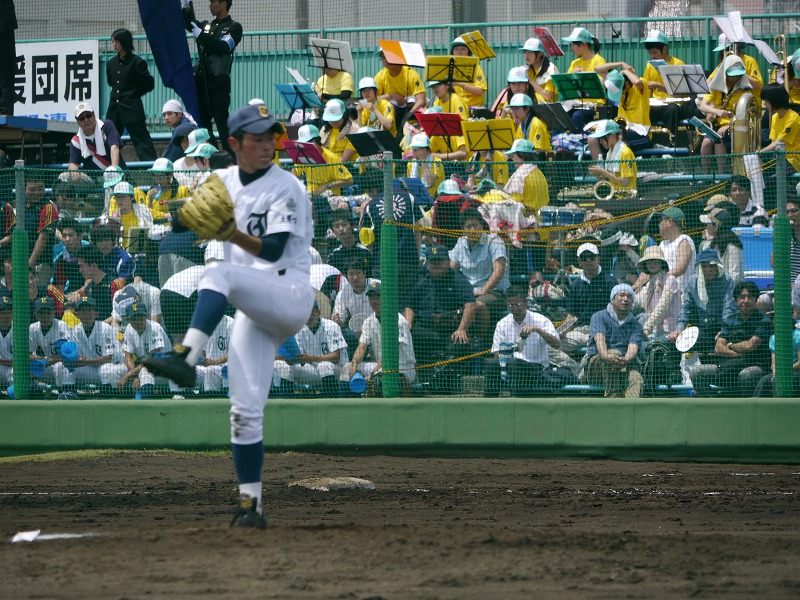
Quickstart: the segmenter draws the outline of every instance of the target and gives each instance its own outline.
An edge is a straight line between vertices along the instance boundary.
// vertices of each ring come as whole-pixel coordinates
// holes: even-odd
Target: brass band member
[[[637,165],[634,154],[625,143],[623,137],[623,132],[618,124],[612,120],[602,120],[589,137],[597,139],[602,147],[607,150],[606,159],[603,165],[591,165],[588,169],[590,174],[600,179],[609,181],[615,189],[636,190]]]
[[[521,48],[527,69],[528,80],[534,89],[537,101],[543,103],[550,103],[557,101],[557,91],[551,77],[554,74],[558,73],[558,69],[549,59],[539,39],[530,37]]]

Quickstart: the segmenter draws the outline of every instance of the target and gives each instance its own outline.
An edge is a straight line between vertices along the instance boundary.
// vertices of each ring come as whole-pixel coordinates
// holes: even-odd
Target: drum
[[[546,206],[539,209],[540,226],[545,227],[550,227],[554,226],[558,224],[558,208]]]
[[[557,210],[557,225],[573,225],[582,223],[585,216],[585,210],[581,209],[573,209],[561,208]]]

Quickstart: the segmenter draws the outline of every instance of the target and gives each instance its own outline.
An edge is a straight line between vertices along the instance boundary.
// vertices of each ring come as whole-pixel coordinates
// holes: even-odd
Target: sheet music
[[[704,71],[701,65],[667,65],[657,68],[661,75],[666,89],[670,96],[685,96],[693,94],[704,94],[709,92],[707,83]]]
[[[294,79],[296,83],[301,84],[311,83],[303,77],[298,70],[291,67],[286,66],[285,68]]]
[[[354,65],[349,42],[329,39],[309,37],[309,44],[316,65],[321,68],[327,67],[348,72],[352,74],[354,71]]]
[[[419,67],[425,67],[426,63],[426,58],[424,50],[421,44],[405,42],[400,41],[400,46],[406,59],[406,64]]]

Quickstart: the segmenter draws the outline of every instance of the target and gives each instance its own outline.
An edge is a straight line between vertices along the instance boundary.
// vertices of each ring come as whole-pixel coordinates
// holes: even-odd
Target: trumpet
[[[789,85],[788,58],[787,40],[785,34],[779,34],[773,38],[773,43],[778,49],[775,54],[781,59],[781,64],[775,65],[772,70],[770,76],[770,81],[777,83],[782,84],[788,93],[790,92]]]

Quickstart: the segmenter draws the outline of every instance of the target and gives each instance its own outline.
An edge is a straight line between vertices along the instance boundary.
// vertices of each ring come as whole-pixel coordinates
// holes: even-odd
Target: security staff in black
[[[135,149],[139,161],[153,161],[157,158],[156,150],[146,125],[146,116],[141,97],[154,89],[154,80],[145,61],[133,53],[133,36],[128,29],[117,29],[112,34],[112,43],[117,55],[110,59],[106,66],[106,77],[111,90],[106,119],[111,120],[120,134],[127,130]]]
[[[195,19],[193,8],[191,2],[183,11],[186,29],[191,32],[197,41],[199,58],[195,72],[200,108],[200,122],[211,134],[212,143],[216,142],[212,127],[212,117],[217,129],[223,149],[233,154],[227,142],[228,134],[227,122],[230,104],[231,84],[230,74],[233,60],[233,53],[243,36],[242,26],[228,15],[233,0],[210,0],[209,9],[215,20],[200,22]]]
[[[15,95],[14,86],[14,78],[16,66],[15,31],[18,27],[13,0],[0,0],[0,115],[12,116],[14,112]]]

